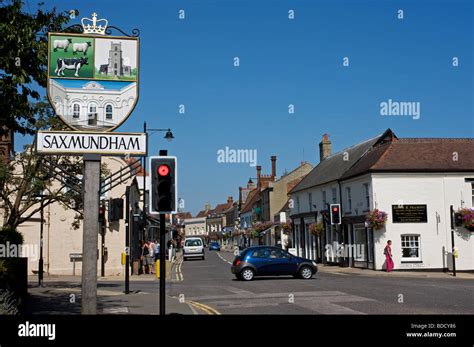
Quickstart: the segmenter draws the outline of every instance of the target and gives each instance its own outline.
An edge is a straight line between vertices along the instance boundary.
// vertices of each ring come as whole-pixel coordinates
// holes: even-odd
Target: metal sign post
[[[84,212],[83,235],[83,250],[82,273],[82,287],[81,291],[82,297],[82,314],[96,314],[97,304],[97,251],[99,227],[98,219],[99,211],[100,178],[101,156],[97,154],[89,154],[83,156],[84,162]]]
[[[455,226],[454,219],[454,209],[452,204],[450,207],[450,212],[451,228],[451,232],[452,252],[452,262],[453,272],[453,276],[456,277],[456,267],[455,252],[454,233]]]
[[[47,155],[83,155],[84,167],[83,193],[84,219],[83,223],[82,278],[82,314],[96,314],[97,306],[97,286],[98,234],[102,234],[102,268],[101,275],[105,276],[105,229],[99,231],[99,205],[101,186],[100,178],[101,168],[101,155],[116,156],[146,155],[147,141],[146,134],[136,133],[120,133],[114,132],[132,113],[138,100],[139,90],[139,29],[133,29],[130,36],[115,26],[108,26],[108,20],[98,18],[94,12],[91,19],[82,17],[81,24],[76,24],[56,32],[48,32],[47,96],[55,113],[72,131],[38,131],[36,141],[36,153]],[[126,247],[130,247],[129,211],[127,202],[127,231],[125,239]],[[104,183],[104,191],[109,190],[117,184],[113,174],[109,184]],[[124,36],[111,36],[111,28],[118,31]],[[129,255],[127,255],[126,272],[126,281],[128,281]],[[48,28],[52,31],[56,29],[53,25]],[[40,282],[42,277],[40,264]],[[127,282],[126,289],[127,294],[129,290]],[[70,33],[71,28],[76,32]]]

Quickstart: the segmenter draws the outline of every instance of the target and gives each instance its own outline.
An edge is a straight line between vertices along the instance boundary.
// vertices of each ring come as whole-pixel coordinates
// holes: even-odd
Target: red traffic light
[[[333,211],[336,212],[338,211],[338,207],[333,207]]]
[[[162,176],[167,176],[169,174],[170,170],[169,166],[165,165],[160,165],[157,170],[159,175]]]

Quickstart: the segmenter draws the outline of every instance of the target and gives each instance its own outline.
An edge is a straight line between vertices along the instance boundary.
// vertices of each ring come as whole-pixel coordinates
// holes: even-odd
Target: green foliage
[[[18,245],[23,244],[23,235],[15,229],[10,227],[3,227],[0,231],[0,244],[6,245],[7,243],[14,244]]]
[[[37,105],[32,101],[41,99],[40,93],[34,88],[38,87],[45,88],[47,81],[47,37],[43,33],[47,27],[51,24],[59,28],[70,20],[66,13],[59,13],[55,7],[52,11],[43,11],[41,3],[36,13],[30,14],[23,10],[24,4],[21,0],[0,0],[0,45],[1,49],[0,60],[0,105],[1,115],[0,124],[21,134],[34,134],[37,127]],[[0,133],[5,129],[0,128]]]

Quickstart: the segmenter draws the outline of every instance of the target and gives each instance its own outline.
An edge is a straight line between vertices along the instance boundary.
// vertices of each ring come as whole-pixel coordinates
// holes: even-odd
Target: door
[[[267,275],[271,274],[271,269],[272,263],[270,259],[270,248],[264,247],[260,247],[253,251],[250,262],[256,267],[258,275]]]
[[[287,252],[281,249],[275,248],[276,249],[271,249],[270,256],[271,265],[270,274],[275,275],[290,275],[296,273],[296,269],[297,267],[296,262],[293,261],[293,257]]]

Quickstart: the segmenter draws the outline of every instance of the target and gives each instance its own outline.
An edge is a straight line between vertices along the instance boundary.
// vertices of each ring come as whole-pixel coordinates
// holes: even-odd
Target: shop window
[[[402,235],[401,238],[402,257],[402,261],[421,261],[420,242],[420,235]]]

